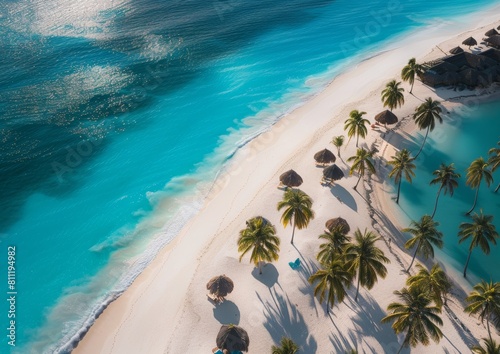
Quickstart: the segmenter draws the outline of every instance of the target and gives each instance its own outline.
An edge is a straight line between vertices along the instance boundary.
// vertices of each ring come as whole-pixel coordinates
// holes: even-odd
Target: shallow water
[[[485,103],[478,105],[469,104],[458,109],[445,117],[444,124],[439,126],[430,134],[424,150],[417,160],[416,177],[411,185],[406,183],[402,188],[401,207],[411,220],[419,220],[423,214],[432,214],[439,185],[428,185],[433,178],[432,172],[440,167],[441,163],[449,164],[454,162],[457,172],[461,174],[458,187],[455,191],[453,196],[441,194],[435,218],[440,224],[439,230],[444,234],[445,246],[443,252],[444,256],[458,271],[462,273],[468,253],[469,241],[458,245],[458,233],[460,223],[471,220],[465,214],[473,205],[475,192],[465,184],[466,170],[474,159],[479,157],[488,158],[488,150],[496,145],[500,138],[500,103]],[[498,266],[498,259],[500,255],[500,245],[492,247],[491,253],[487,256],[479,249],[474,249],[468,269],[468,279],[472,284],[480,278],[487,280],[500,281],[500,270]],[[489,187],[483,182],[480,187],[477,205],[474,211],[478,213],[482,210],[484,214],[493,215],[496,228],[500,233],[500,194],[493,192],[500,179],[499,170],[494,174],[495,182]],[[410,149],[416,153],[423,136],[423,132],[413,142],[409,143]]]

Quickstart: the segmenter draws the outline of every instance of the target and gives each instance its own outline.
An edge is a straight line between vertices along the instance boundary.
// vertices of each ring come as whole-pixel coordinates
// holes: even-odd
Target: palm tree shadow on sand
[[[345,188],[338,184],[336,184],[332,186],[330,190],[333,196],[335,196],[341,203],[345,204],[354,211],[357,211],[357,204],[354,198]]]
[[[254,268],[252,272],[252,276],[257,280],[265,285],[269,288],[273,287],[276,283],[281,289],[281,286],[278,281],[279,276],[279,272],[278,271],[274,265],[270,263],[266,263],[262,268],[262,274],[259,274],[259,270],[258,267]]]
[[[301,262],[301,266],[296,270],[302,283],[299,289],[302,294],[310,296],[309,301],[309,306],[315,309],[317,316],[318,314],[317,301],[315,301],[315,297],[311,286],[308,281],[309,277],[316,272],[319,268],[315,261],[309,258],[307,260],[298,249],[294,245],[292,246],[296,249],[300,256]],[[290,279],[295,279],[296,275],[291,273]],[[295,278],[291,278],[292,275]]]
[[[394,146],[397,146],[400,151],[405,148],[411,151],[418,151],[421,143],[421,140],[403,131],[399,130],[390,130],[380,135],[380,138]]]
[[[342,353],[346,352],[347,353],[350,348],[356,348],[356,342],[355,338],[351,338],[350,342],[340,330],[336,324],[335,320],[332,316],[332,312],[335,318],[336,309],[332,309],[329,314],[330,319],[333,325],[334,329],[329,335],[329,339],[334,349],[334,353]]]
[[[285,296],[278,294],[274,289],[271,290],[272,302],[262,300],[258,294],[257,295],[264,306],[265,326],[276,344],[278,344],[282,337],[286,336],[293,339],[296,344],[301,347],[301,352],[306,353],[316,353],[317,349],[317,342],[313,336],[309,334],[309,331],[302,315],[294,304]]]
[[[465,344],[466,343],[469,348],[480,344],[478,340],[474,337],[468,328],[460,321],[456,315],[445,306],[443,306],[442,317],[447,316],[452,324],[456,331],[461,334],[461,338]],[[445,339],[456,349],[455,345],[448,338],[443,331],[443,338]]]
[[[219,323],[223,324],[227,324],[231,323],[237,325],[239,324],[240,320],[240,312],[238,307],[233,301],[225,300],[221,303],[216,305],[213,310],[214,317]]]
[[[358,298],[358,302],[355,302],[349,297],[346,302],[348,302],[350,306],[356,314],[352,319],[355,329],[350,329],[348,333],[349,337],[357,343],[361,343],[364,339],[364,337],[383,338],[387,338],[390,342],[381,342],[380,344],[385,353],[396,353],[400,346],[400,344],[397,337],[392,329],[390,324],[382,324],[381,319],[386,316],[386,314],[375,300],[371,297],[370,293],[360,294]],[[372,353],[378,353],[378,348],[373,348],[367,344]],[[402,354],[410,351],[406,348],[401,351]]]

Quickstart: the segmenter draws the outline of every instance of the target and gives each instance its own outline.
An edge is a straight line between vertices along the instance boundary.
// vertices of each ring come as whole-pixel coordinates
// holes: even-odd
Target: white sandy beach
[[[322,169],[315,166],[313,154],[325,147],[337,153],[330,141],[333,136],[344,135],[343,124],[352,109],[367,111],[366,117],[373,123],[373,117],[383,109],[379,94],[387,82],[399,76],[401,69],[412,56],[423,62],[444,55],[436,46],[446,51],[455,46],[471,35],[479,41],[486,30],[498,26],[499,6],[464,23],[447,24],[407,38],[381,54],[367,60],[337,77],[325,90],[281,120],[267,132],[258,137],[238,153],[229,171],[218,179],[209,199],[200,213],[193,218],[172,243],[165,247],[125,293],[105,309],[73,353],[210,353],[221,324],[234,323],[246,329],[250,337],[250,353],[269,353],[272,345],[277,344],[282,336],[289,336],[302,347],[301,353],[342,353],[352,348],[368,353],[395,353],[400,345],[390,325],[379,322],[386,314],[386,306],[397,299],[393,291],[403,288],[407,275],[403,270],[412,258],[403,248],[404,236],[397,230],[408,225],[402,224],[397,205],[391,200],[393,188],[383,161],[389,159],[400,146],[402,136],[416,130],[409,117],[398,126],[397,133],[369,129],[367,140],[360,140],[360,146],[377,147],[377,167],[382,172],[372,178],[370,183],[360,183],[357,193],[353,188],[358,176],[342,179],[333,188],[321,186]],[[318,267],[316,256],[320,242],[317,236],[323,232],[325,221],[338,215],[348,221],[352,231],[357,228],[375,230],[384,238],[377,243],[390,260],[387,278],[379,281],[372,290],[361,289],[358,303],[354,302],[355,286],[351,287],[348,298],[341,304],[334,307],[330,317],[325,312],[325,306],[316,299],[307,279]],[[414,353],[469,353],[469,347],[488,334],[480,321],[463,313],[464,295],[470,291],[469,285],[457,283],[449,302],[449,310],[442,309],[444,339],[438,344],[412,349]],[[280,260],[266,265],[261,276],[245,256],[240,264],[236,241],[247,220],[261,214],[274,224],[281,239]],[[295,245],[290,245],[291,227],[283,229],[276,206],[284,191],[277,188],[279,175],[292,167],[305,180],[300,188],[313,198],[315,217],[307,229],[295,231]],[[476,95],[473,91],[433,90],[417,81],[413,90],[414,96],[407,94],[410,86],[405,83],[405,105],[394,112],[400,119],[411,115],[424,98],[432,97],[441,101],[457,96]],[[235,289],[220,306],[215,306],[207,300],[205,284],[212,276],[226,274],[234,281]],[[356,152],[354,137],[341,151],[342,159],[337,159],[337,165],[348,175],[349,167],[344,161]],[[293,271],[287,263],[297,258],[302,259],[302,267]],[[450,274],[460,283],[460,275],[450,269]]]

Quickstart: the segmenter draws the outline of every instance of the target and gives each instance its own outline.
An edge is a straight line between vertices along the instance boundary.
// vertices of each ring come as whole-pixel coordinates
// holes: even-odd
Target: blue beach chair
[[[293,262],[289,262],[290,267],[294,270],[295,270],[300,267],[301,263],[299,258],[298,258]]]

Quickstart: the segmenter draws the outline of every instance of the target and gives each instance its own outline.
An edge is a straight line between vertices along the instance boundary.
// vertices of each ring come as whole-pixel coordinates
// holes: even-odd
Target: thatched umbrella
[[[498,47],[500,47],[500,35],[495,35],[485,39],[484,41],[489,44]]]
[[[470,37],[466,39],[462,42],[463,45],[467,45],[469,48],[469,50],[471,46],[473,46],[477,45],[477,41],[472,37]]]
[[[328,181],[340,180],[340,179],[344,177],[344,173],[343,172],[337,165],[333,164],[323,170],[323,178]]]
[[[345,234],[349,233],[350,231],[350,227],[346,220],[340,217],[339,217],[328,220],[325,224],[326,228],[331,232],[334,228],[338,228]]]
[[[217,336],[216,341],[217,347],[221,349],[226,349],[230,351],[243,351],[247,352],[249,345],[249,337],[247,332],[242,328],[232,324],[227,325],[222,325]]]
[[[485,36],[489,37],[500,34],[493,28],[493,29],[488,30],[485,34]]]
[[[282,184],[288,187],[296,187],[300,186],[303,182],[303,180],[294,170],[290,170],[280,175],[279,179]]]
[[[320,164],[327,164],[332,163],[336,161],[336,159],[335,155],[329,150],[327,148],[316,153],[314,156],[315,161]]]
[[[221,301],[226,296],[233,291],[234,287],[233,281],[228,277],[224,275],[219,275],[221,276],[216,276],[209,280],[206,287],[210,294],[214,295],[215,297]]]
[[[452,48],[449,52],[449,53],[454,54],[458,54],[464,52],[464,50],[459,46]]]
[[[396,115],[390,111],[388,110],[384,110],[386,111],[381,112],[375,116],[374,120],[381,124],[387,125],[388,124],[394,124],[398,122],[398,119]]]

